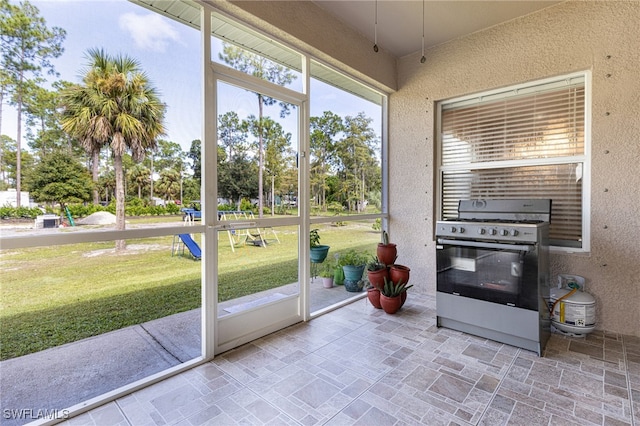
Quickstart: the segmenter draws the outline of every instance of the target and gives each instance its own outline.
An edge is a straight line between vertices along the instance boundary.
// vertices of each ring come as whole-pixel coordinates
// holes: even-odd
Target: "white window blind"
[[[458,201],[462,199],[489,198],[552,198],[552,210],[550,236],[552,246],[583,248],[583,188],[586,146],[585,135],[585,75],[573,76],[470,97],[440,103],[440,204],[442,218],[456,218]]]

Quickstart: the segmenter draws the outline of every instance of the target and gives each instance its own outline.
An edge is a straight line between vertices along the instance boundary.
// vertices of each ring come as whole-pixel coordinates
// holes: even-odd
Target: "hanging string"
[[[373,51],[377,53],[379,49],[378,50],[377,41],[377,27],[378,15],[378,11],[377,0],[375,2],[375,15],[374,34],[374,42]]]
[[[424,54],[424,39],[425,29],[424,31],[425,25],[425,0],[423,0],[422,5],[422,32],[422,55],[420,61],[421,63],[425,63],[426,59],[425,55]]]

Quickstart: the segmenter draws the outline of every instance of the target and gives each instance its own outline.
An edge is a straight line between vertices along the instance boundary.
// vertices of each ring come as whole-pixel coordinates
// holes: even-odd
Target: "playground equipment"
[[[200,260],[202,256],[201,249],[197,243],[193,239],[190,234],[179,234],[173,236],[172,251],[172,256],[176,254],[184,255],[184,250],[186,246],[189,252],[194,258],[194,260]]]
[[[226,230],[233,253],[235,248],[244,245],[252,245],[260,247],[265,247],[270,244],[276,243],[280,243],[278,236],[272,228],[248,227],[250,228],[232,229]],[[251,221],[255,219],[252,211],[218,211],[220,221]]]
[[[69,225],[73,227],[74,225],[75,227],[75,223],[72,216],[70,211],[68,207],[66,205],[65,208],[65,213],[67,218],[69,222]]]
[[[232,251],[235,252],[235,248],[245,245],[251,245],[259,247],[265,247],[270,244],[281,243],[276,233],[271,227],[261,228],[252,223],[255,219],[254,215],[252,211],[218,211],[218,219],[221,221],[233,221],[238,222],[235,226],[246,223],[254,226],[244,227],[240,229],[233,229],[233,227],[228,227],[226,231]],[[184,208],[182,210],[184,214],[184,225],[192,225],[193,221],[201,219],[201,211],[192,209]],[[176,240],[177,236],[174,236],[174,249],[177,243],[180,244],[180,240]],[[179,234],[183,236],[189,234]]]

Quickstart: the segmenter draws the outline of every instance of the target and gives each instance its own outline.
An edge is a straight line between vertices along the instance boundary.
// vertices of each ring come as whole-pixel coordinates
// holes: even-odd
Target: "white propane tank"
[[[562,274],[558,276],[558,284],[557,288],[552,288],[550,294],[552,332],[554,328],[565,334],[575,337],[582,337],[595,329],[596,317],[596,302],[594,297],[584,291],[585,284],[585,280],[582,276]]]

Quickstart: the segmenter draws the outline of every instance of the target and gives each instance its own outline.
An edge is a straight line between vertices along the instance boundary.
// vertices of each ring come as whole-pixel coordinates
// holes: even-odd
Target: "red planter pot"
[[[368,299],[373,306],[378,309],[381,309],[382,307],[380,303],[380,295],[381,297],[380,291],[374,288],[368,288],[367,293]]]
[[[376,288],[379,289],[383,287],[385,283],[385,278],[389,279],[389,268],[384,268],[376,271],[367,271],[367,275],[370,283]]]
[[[378,260],[382,263],[386,265],[390,265],[394,263],[397,257],[397,249],[396,244],[392,243],[386,244],[378,243],[377,250],[376,255],[377,253]]]
[[[401,265],[391,265],[389,273],[389,278],[393,283],[397,284],[401,282],[406,284],[409,280],[410,276],[410,270],[407,266]]]
[[[395,314],[399,310],[402,305],[402,300],[401,296],[391,297],[384,296],[383,294],[380,294],[380,304],[383,310],[388,314]]]

